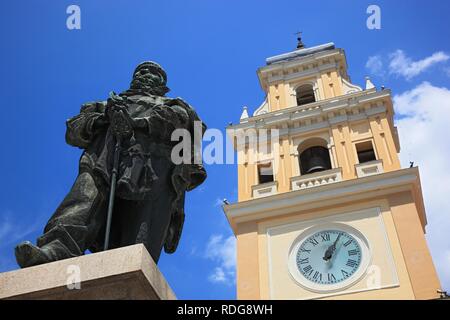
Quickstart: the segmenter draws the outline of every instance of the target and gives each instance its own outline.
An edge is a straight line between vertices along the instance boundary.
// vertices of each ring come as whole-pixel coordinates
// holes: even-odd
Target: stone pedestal
[[[32,267],[0,274],[0,299],[53,299],[57,300],[112,299],[164,300],[177,298],[143,245],[139,244],[94,254],[91,254]]]

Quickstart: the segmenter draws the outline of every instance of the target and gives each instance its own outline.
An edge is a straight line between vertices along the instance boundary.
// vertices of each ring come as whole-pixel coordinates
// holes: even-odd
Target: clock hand
[[[333,244],[327,249],[324,255],[323,260],[328,261],[331,259],[336,249],[336,245],[341,236],[341,233],[340,233]]]

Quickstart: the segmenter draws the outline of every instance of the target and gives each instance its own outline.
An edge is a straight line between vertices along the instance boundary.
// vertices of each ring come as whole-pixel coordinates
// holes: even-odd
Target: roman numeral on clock
[[[348,240],[348,241],[344,243],[345,248],[346,247],[351,244],[353,240],[349,239],[351,240]]]
[[[327,234],[322,234],[321,236],[322,242],[326,241],[330,241],[330,234],[326,233]]]
[[[307,250],[307,249],[302,248],[301,247],[300,252],[311,253],[311,250]]]
[[[309,241],[312,245],[313,243],[313,247],[314,246],[318,245],[318,241],[316,239],[312,239]]]
[[[353,267],[357,266],[357,262],[355,260],[349,259],[346,264],[348,266],[353,268]]]
[[[349,250],[348,253],[349,256],[357,255],[358,254],[358,250],[354,249],[353,250]]]
[[[335,274],[329,273],[328,274],[328,282],[332,282],[336,281],[336,279],[334,275]]]
[[[316,271],[314,274],[313,279],[316,280],[322,281],[322,274],[320,272]]]
[[[299,262],[299,264],[308,264],[309,262],[309,258],[303,258],[305,259],[300,259]]]
[[[313,269],[311,265],[307,265],[309,266],[306,266],[303,270],[308,276],[312,274],[313,270]]]
[[[341,272],[344,278],[348,277],[349,275],[349,273],[344,270],[341,270]]]

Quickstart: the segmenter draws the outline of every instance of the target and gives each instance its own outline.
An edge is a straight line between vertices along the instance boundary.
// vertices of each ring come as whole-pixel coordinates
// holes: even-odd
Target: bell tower
[[[348,74],[345,52],[329,43],[313,47],[304,47],[303,43],[296,50],[265,59],[267,64],[257,70],[260,85],[266,94],[265,100],[250,116],[245,108],[239,124],[229,126],[238,156],[238,202],[223,207],[237,240],[237,298],[242,299],[430,299],[439,298],[440,283],[424,236],[427,223],[418,168],[401,168],[398,156],[400,149],[390,89],[377,90],[368,77],[363,88],[352,83]],[[236,139],[236,133],[256,132],[258,143],[251,143],[253,139]],[[278,133],[271,139],[261,139],[261,131]]]

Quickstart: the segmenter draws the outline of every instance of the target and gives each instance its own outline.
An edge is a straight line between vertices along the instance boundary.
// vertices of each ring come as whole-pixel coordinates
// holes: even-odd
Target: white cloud
[[[208,280],[214,283],[227,283],[227,277],[222,267],[216,267],[213,273],[209,275]]]
[[[2,219],[2,222],[0,226],[0,243],[2,243],[4,239],[6,239],[12,228],[12,226],[9,221],[5,220],[7,219]]]
[[[18,268],[15,260],[13,247],[20,241],[24,240],[24,238],[37,231],[38,231],[42,224],[40,216],[36,216],[34,221],[26,220],[22,219],[21,215],[15,214],[7,210],[0,215],[0,272],[4,272]]]
[[[40,226],[39,224],[40,220],[38,218],[34,221],[29,221],[25,224],[17,215],[13,215],[10,211],[3,213],[0,219],[0,246],[3,246],[11,244],[17,241],[21,240],[28,235],[38,230]]]
[[[402,150],[400,156],[403,166],[409,166],[409,161],[414,161],[419,167],[428,221],[427,232],[427,240],[443,287],[450,292],[450,242],[448,238],[450,234],[450,204],[448,200],[450,188],[450,146],[449,142],[450,132],[450,89],[437,87],[425,82],[415,88],[394,97],[394,103],[397,115],[403,116],[397,122]]]
[[[368,58],[368,60],[366,63],[365,67],[369,70],[371,74],[379,76],[383,76],[384,74],[383,62],[381,57],[380,55],[376,55]]]
[[[224,204],[222,199],[218,198],[217,197],[214,203],[214,207],[220,207]]]
[[[389,56],[390,59],[389,70],[391,74],[402,76],[409,80],[416,76],[425,71],[437,63],[444,62],[450,59],[448,55],[441,51],[435,53],[428,57],[418,61],[414,61],[410,58],[406,56],[402,50],[397,50]]]
[[[235,273],[236,263],[236,240],[234,236],[231,236],[225,239],[223,235],[214,235],[210,237],[207,245],[205,254],[206,258],[210,259],[217,263],[217,265],[214,269],[214,271],[210,274],[208,278],[211,282],[216,283],[222,283],[232,285],[235,283],[236,271]]]

